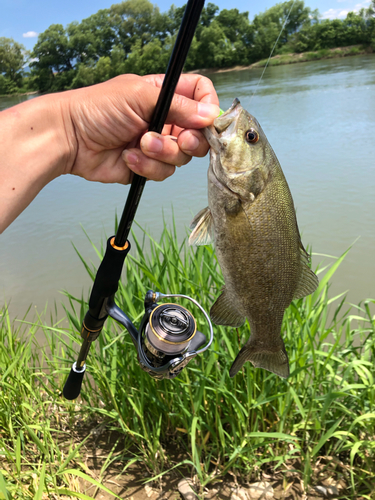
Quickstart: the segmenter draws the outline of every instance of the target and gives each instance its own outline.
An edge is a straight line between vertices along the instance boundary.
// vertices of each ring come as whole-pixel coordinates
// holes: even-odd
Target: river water
[[[312,247],[313,253],[339,256],[354,243],[347,257],[335,275],[330,291],[331,297],[348,290],[347,302],[356,303],[375,294],[375,56],[367,55],[268,68],[258,87],[261,70],[233,71],[211,75],[219,95],[222,109],[227,109],[235,96],[258,119],[278,157],[292,192],[303,243]],[[72,242],[87,260],[99,264],[98,259],[84,233],[83,227],[96,246],[113,233],[115,213],[121,214],[129,187],[90,183],[74,176],[64,176],[52,182],[0,237],[0,301],[8,303],[11,317],[22,317],[30,305],[40,313],[45,309],[53,310],[55,302],[60,303],[64,298],[60,291],[67,290],[74,295],[87,295],[91,282],[73,248]],[[169,222],[173,212],[181,241],[194,214],[207,205],[206,176],[208,161],[207,156],[181,168],[173,177],[161,183],[147,183],[137,215],[137,222],[148,229],[155,238],[159,237],[164,217]],[[29,97],[0,98],[0,110],[15,104]],[[322,255],[313,255],[313,267],[323,260]]]

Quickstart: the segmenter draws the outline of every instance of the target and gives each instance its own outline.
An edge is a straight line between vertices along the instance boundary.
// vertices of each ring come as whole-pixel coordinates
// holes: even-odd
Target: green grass
[[[118,464],[124,470],[137,461],[154,477],[159,477],[172,468],[197,475],[202,486],[223,479],[229,472],[241,481],[259,478],[260,470],[272,474],[293,468],[306,489],[317,482],[317,465],[322,476],[343,480],[347,488],[341,498],[370,498],[374,493],[375,473],[375,396],[374,375],[375,323],[371,310],[375,301],[368,299],[355,308],[345,304],[344,297],[328,298],[329,283],[345,255],[319,270],[320,284],[316,292],[307,298],[293,302],[284,317],[283,333],[291,365],[291,376],[287,381],[249,364],[232,380],[229,376],[229,368],[239,349],[249,335],[249,326],[237,330],[215,326],[215,338],[211,349],[195,360],[173,381],[155,381],[140,369],[132,342],[117,324],[109,320],[88,357],[88,371],[82,391],[82,404],[69,403],[59,397],[59,391],[80,346],[79,328],[87,306],[85,299],[66,293],[68,304],[66,311],[71,327],[65,330],[58,325],[47,327],[41,319],[30,325],[22,323],[28,337],[21,337],[21,329],[12,327],[5,311],[0,329],[0,389],[3,397],[0,408],[0,454],[4,456],[0,471],[0,498],[42,498],[42,491],[58,496],[69,489],[71,497],[83,498],[76,479],[83,473],[94,482],[85,469],[82,436],[72,435],[70,430],[79,419],[100,425],[117,437],[117,444],[110,453],[100,472],[100,479],[111,464]],[[144,293],[150,288],[164,292],[181,293],[195,297],[208,311],[223,282],[212,247],[189,248],[185,242],[179,244],[175,232],[165,228],[158,242],[145,233],[139,240],[133,236],[133,247],[127,259],[117,297],[118,304],[137,324],[142,316]],[[47,344],[43,349],[33,350],[33,336],[37,328],[44,329]],[[195,311],[199,329],[207,331],[201,315]],[[81,257],[92,278],[96,270]]]

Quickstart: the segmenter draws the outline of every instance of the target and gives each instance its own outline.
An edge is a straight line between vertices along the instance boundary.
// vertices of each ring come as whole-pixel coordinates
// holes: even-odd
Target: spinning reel
[[[213,328],[208,315],[199,303],[186,295],[156,293],[150,290],[146,294],[144,302],[145,312],[138,331],[134,325],[125,313],[116,304],[112,295],[108,300],[105,307],[107,314],[124,326],[130,335],[137,350],[140,367],[155,379],[171,379],[177,376],[188,363],[196,356],[209,348],[213,340]],[[79,359],[74,363],[63,390],[63,395],[68,399],[75,399],[79,395],[83,378],[86,368],[85,358]],[[206,319],[209,326],[210,334],[209,341],[203,333],[197,330],[195,318],[189,310],[180,305],[173,303],[158,304],[159,300],[173,297],[187,299],[196,305],[202,312]],[[87,335],[88,331],[84,321],[81,336],[88,342]],[[90,344],[99,336],[100,330],[91,334]],[[85,347],[85,342],[80,350],[83,356],[87,355],[89,347]],[[86,321],[89,311],[85,318]]]

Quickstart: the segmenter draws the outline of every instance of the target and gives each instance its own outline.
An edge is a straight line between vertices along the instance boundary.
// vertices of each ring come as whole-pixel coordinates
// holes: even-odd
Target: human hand
[[[123,75],[105,83],[65,93],[65,101],[69,111],[66,122],[70,128],[70,144],[74,151],[69,157],[74,159],[69,162],[64,173],[71,173],[89,180],[127,184],[132,180],[133,172],[152,180],[161,181],[173,174],[176,166],[180,166],[189,162],[192,156],[204,156],[208,150],[208,145],[200,129],[211,124],[219,114],[218,99],[216,92],[210,80],[199,75],[182,75],[178,84],[162,134],[147,131],[163,81],[164,75],[152,75],[141,77],[134,75]]]

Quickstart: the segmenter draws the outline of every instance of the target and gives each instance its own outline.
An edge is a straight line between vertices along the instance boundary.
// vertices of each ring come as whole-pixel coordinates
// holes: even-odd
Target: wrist
[[[39,97],[35,101],[38,106],[36,110],[31,109],[33,115],[39,111],[39,135],[40,145],[46,145],[48,152],[40,172],[45,178],[47,182],[45,184],[62,175],[69,173],[74,162],[77,150],[77,143],[74,126],[71,119],[71,91],[55,94],[51,94]]]
[[[4,111],[0,114],[0,149],[1,153],[0,168],[1,183],[0,188],[0,232],[6,228],[26,207],[45,185],[60,175],[68,171],[74,159],[75,152],[74,129],[69,118],[68,100],[64,98],[64,94],[42,96],[28,101]]]

